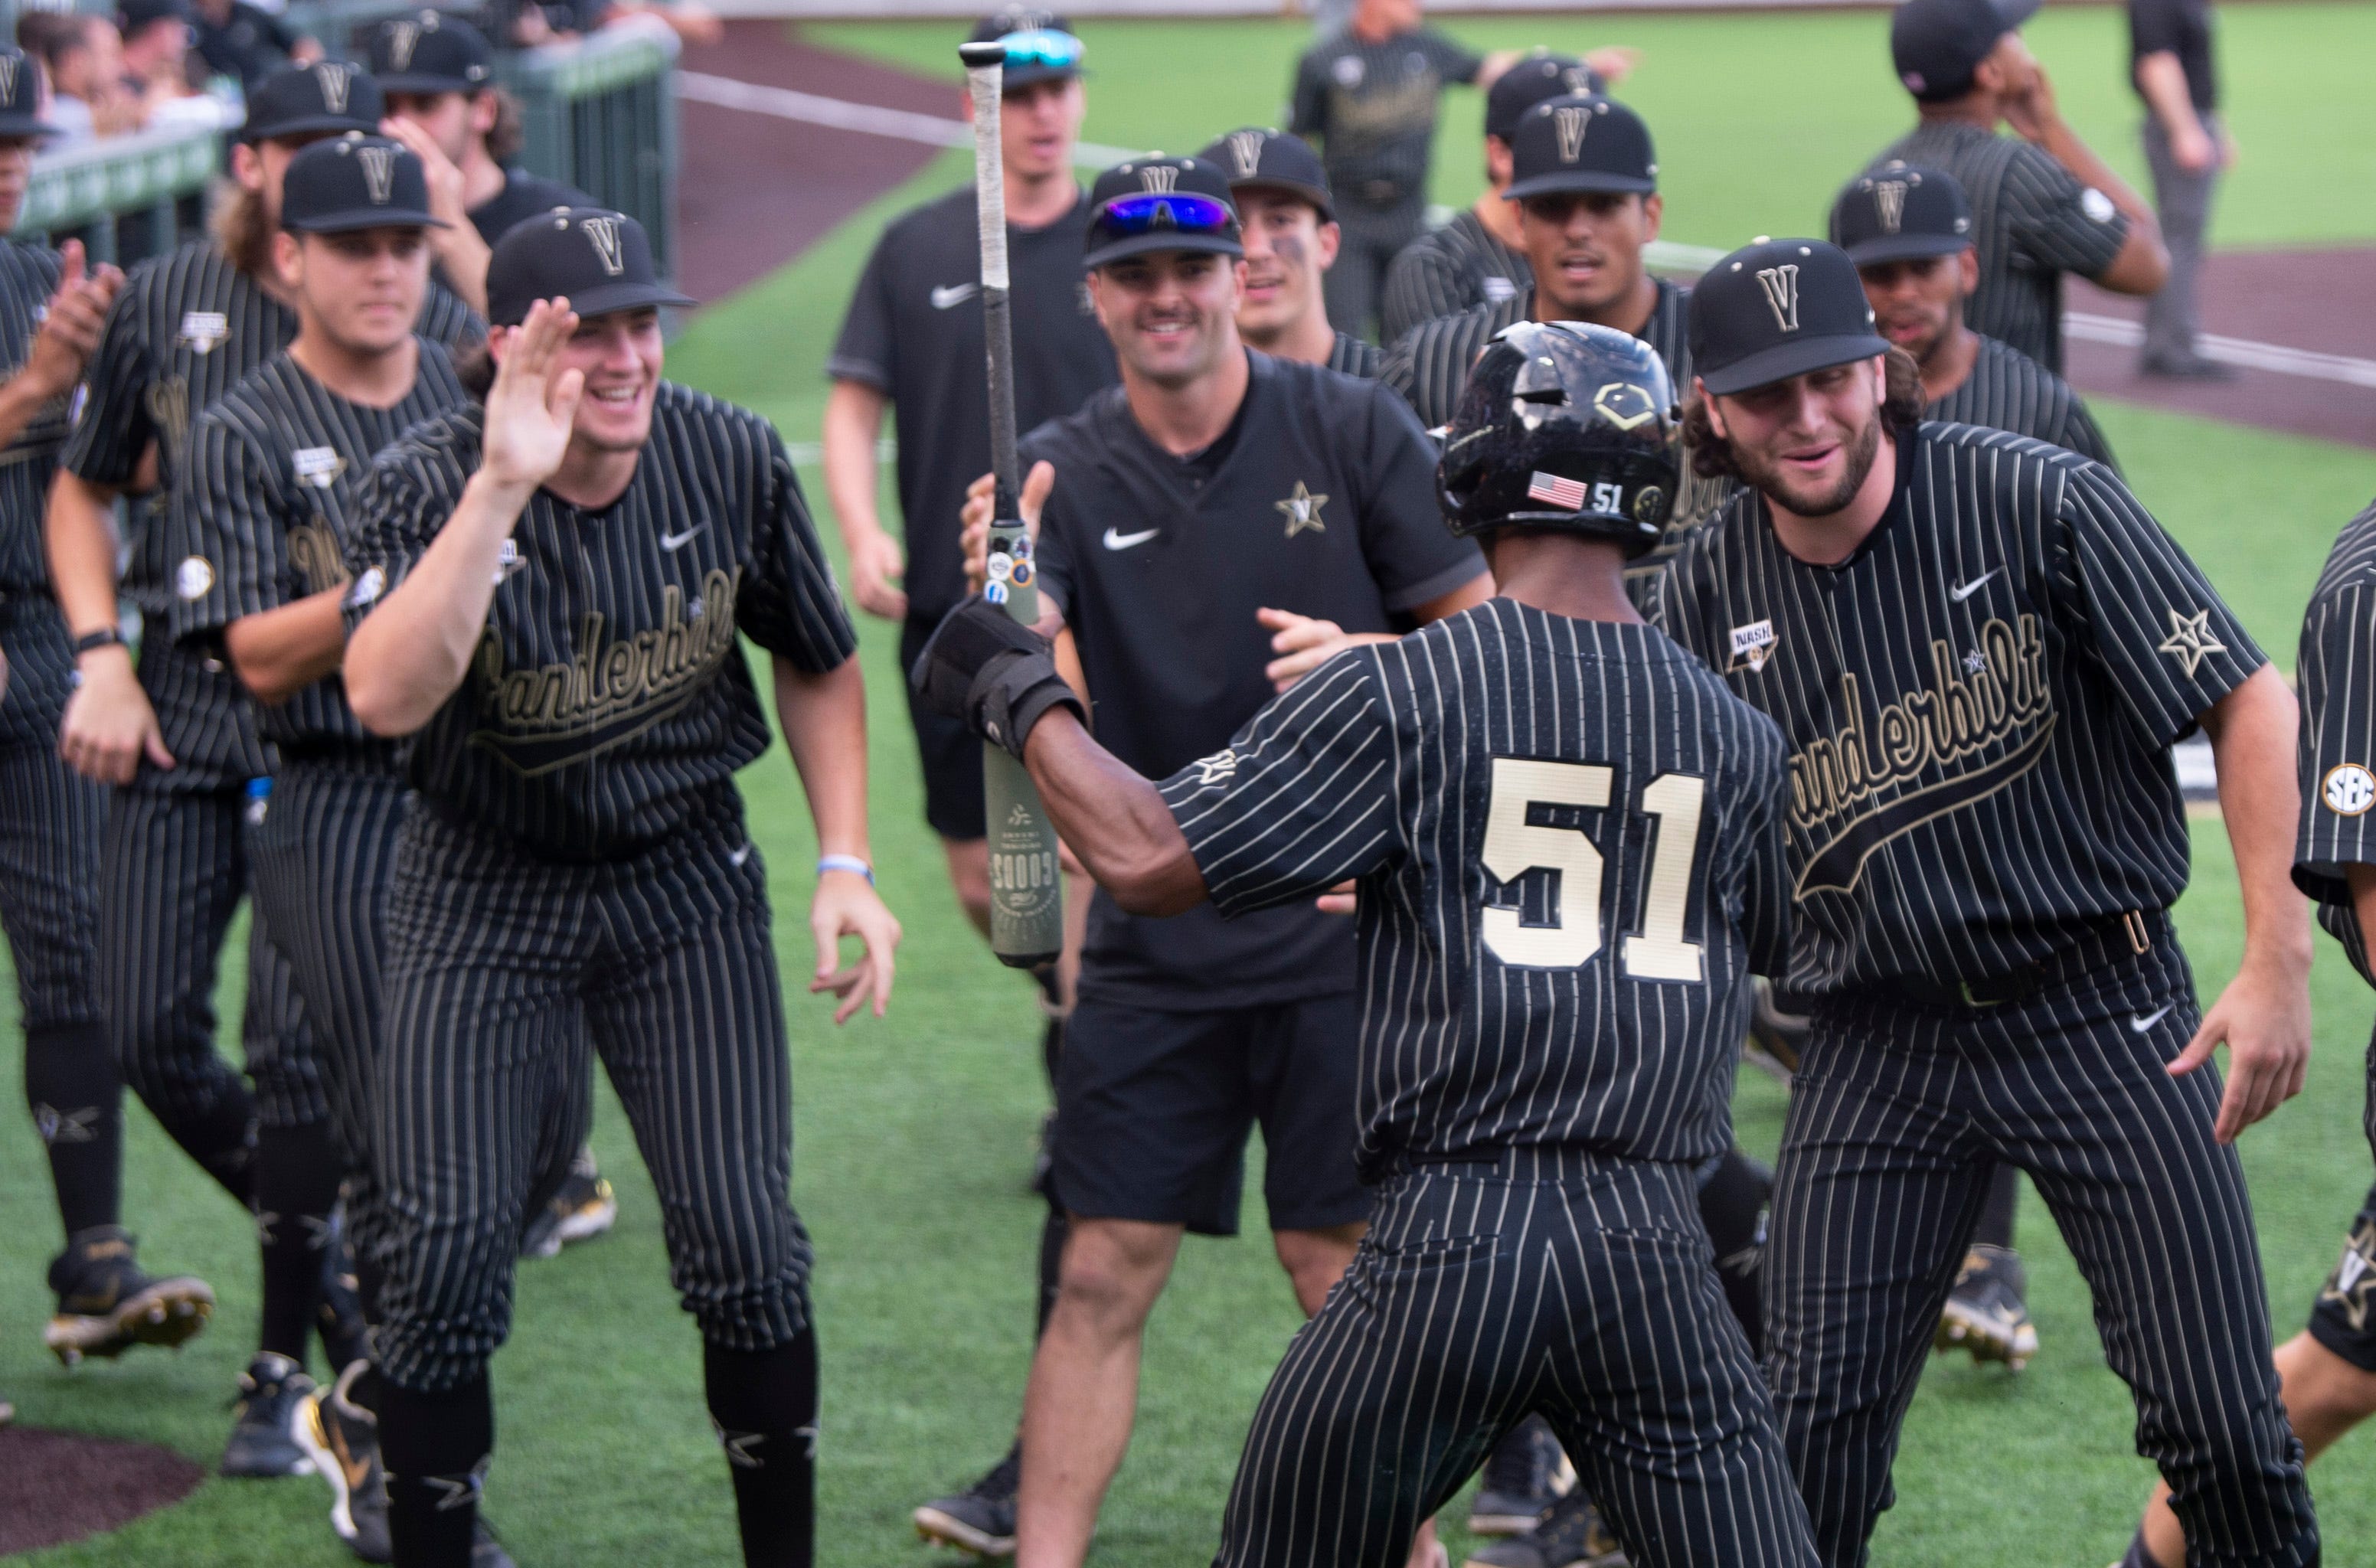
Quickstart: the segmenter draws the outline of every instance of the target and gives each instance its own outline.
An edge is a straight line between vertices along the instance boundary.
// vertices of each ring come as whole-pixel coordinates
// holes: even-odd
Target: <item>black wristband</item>
[[[125,640],[118,626],[108,626],[81,635],[73,641],[73,652],[77,659],[83,654],[105,647],[125,645]]]

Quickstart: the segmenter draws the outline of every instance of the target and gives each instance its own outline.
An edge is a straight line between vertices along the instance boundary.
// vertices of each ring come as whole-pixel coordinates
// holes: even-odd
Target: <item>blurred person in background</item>
[[[325,57],[322,44],[280,18],[244,0],[196,0],[192,19],[195,49],[210,73],[238,80],[244,94],[275,68],[282,64],[310,65]]]
[[[2143,138],[2168,262],[2168,280],[2148,301],[2140,371],[2146,375],[2201,380],[2233,380],[2235,369],[2198,351],[2197,286],[2214,184],[2235,161],[2236,147],[2218,112],[2212,9],[2207,0],[2129,0],[2132,85],[2148,111]]]

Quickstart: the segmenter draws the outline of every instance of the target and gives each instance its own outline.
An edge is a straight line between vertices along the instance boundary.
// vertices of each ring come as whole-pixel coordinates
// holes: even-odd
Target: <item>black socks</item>
[[[69,1237],[89,1229],[117,1225],[120,1219],[122,1151],[121,1087],[110,1045],[99,1024],[46,1026],[27,1030],[24,1051],[24,1084],[28,1103],[49,1158],[63,1228]]]
[[[806,1329],[792,1342],[770,1351],[745,1354],[704,1343],[704,1373],[707,1403],[731,1469],[746,1568],[811,1568],[814,1550],[818,1367],[814,1329]]]
[[[308,1336],[315,1329],[330,1229],[329,1216],[338,1197],[343,1162],[326,1123],[309,1125],[259,1128],[254,1163],[254,1201],[262,1263],[261,1349],[285,1356],[303,1366]],[[334,1376],[342,1368],[337,1349],[331,1350],[330,1370]]]
[[[377,1378],[376,1405],[382,1456],[387,1471],[390,1530],[397,1562],[410,1568],[469,1568],[479,1500],[493,1446],[493,1420],[490,1386],[483,1372],[476,1380],[444,1394],[422,1394]]]

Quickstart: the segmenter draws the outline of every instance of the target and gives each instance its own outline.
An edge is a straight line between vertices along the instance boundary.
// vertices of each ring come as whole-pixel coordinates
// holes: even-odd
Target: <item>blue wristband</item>
[[[850,873],[861,875],[872,885],[874,881],[874,874],[870,863],[857,857],[838,854],[827,854],[820,857],[815,864],[818,874],[835,871]]]

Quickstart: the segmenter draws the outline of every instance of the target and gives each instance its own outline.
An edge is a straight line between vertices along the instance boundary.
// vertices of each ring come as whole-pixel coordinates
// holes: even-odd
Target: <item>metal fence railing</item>
[[[534,172],[576,185],[603,203],[637,219],[650,234],[656,264],[664,276],[673,274],[676,257],[675,186],[679,163],[678,111],[671,71],[681,46],[674,34],[656,25],[609,29],[578,41],[517,52],[501,57],[498,76],[521,103],[525,129],[524,164]]]
[[[168,249],[204,221],[204,194],[221,160],[222,132],[184,127],[120,137],[36,159],[16,232],[21,237],[81,238],[92,259],[126,265]]]

